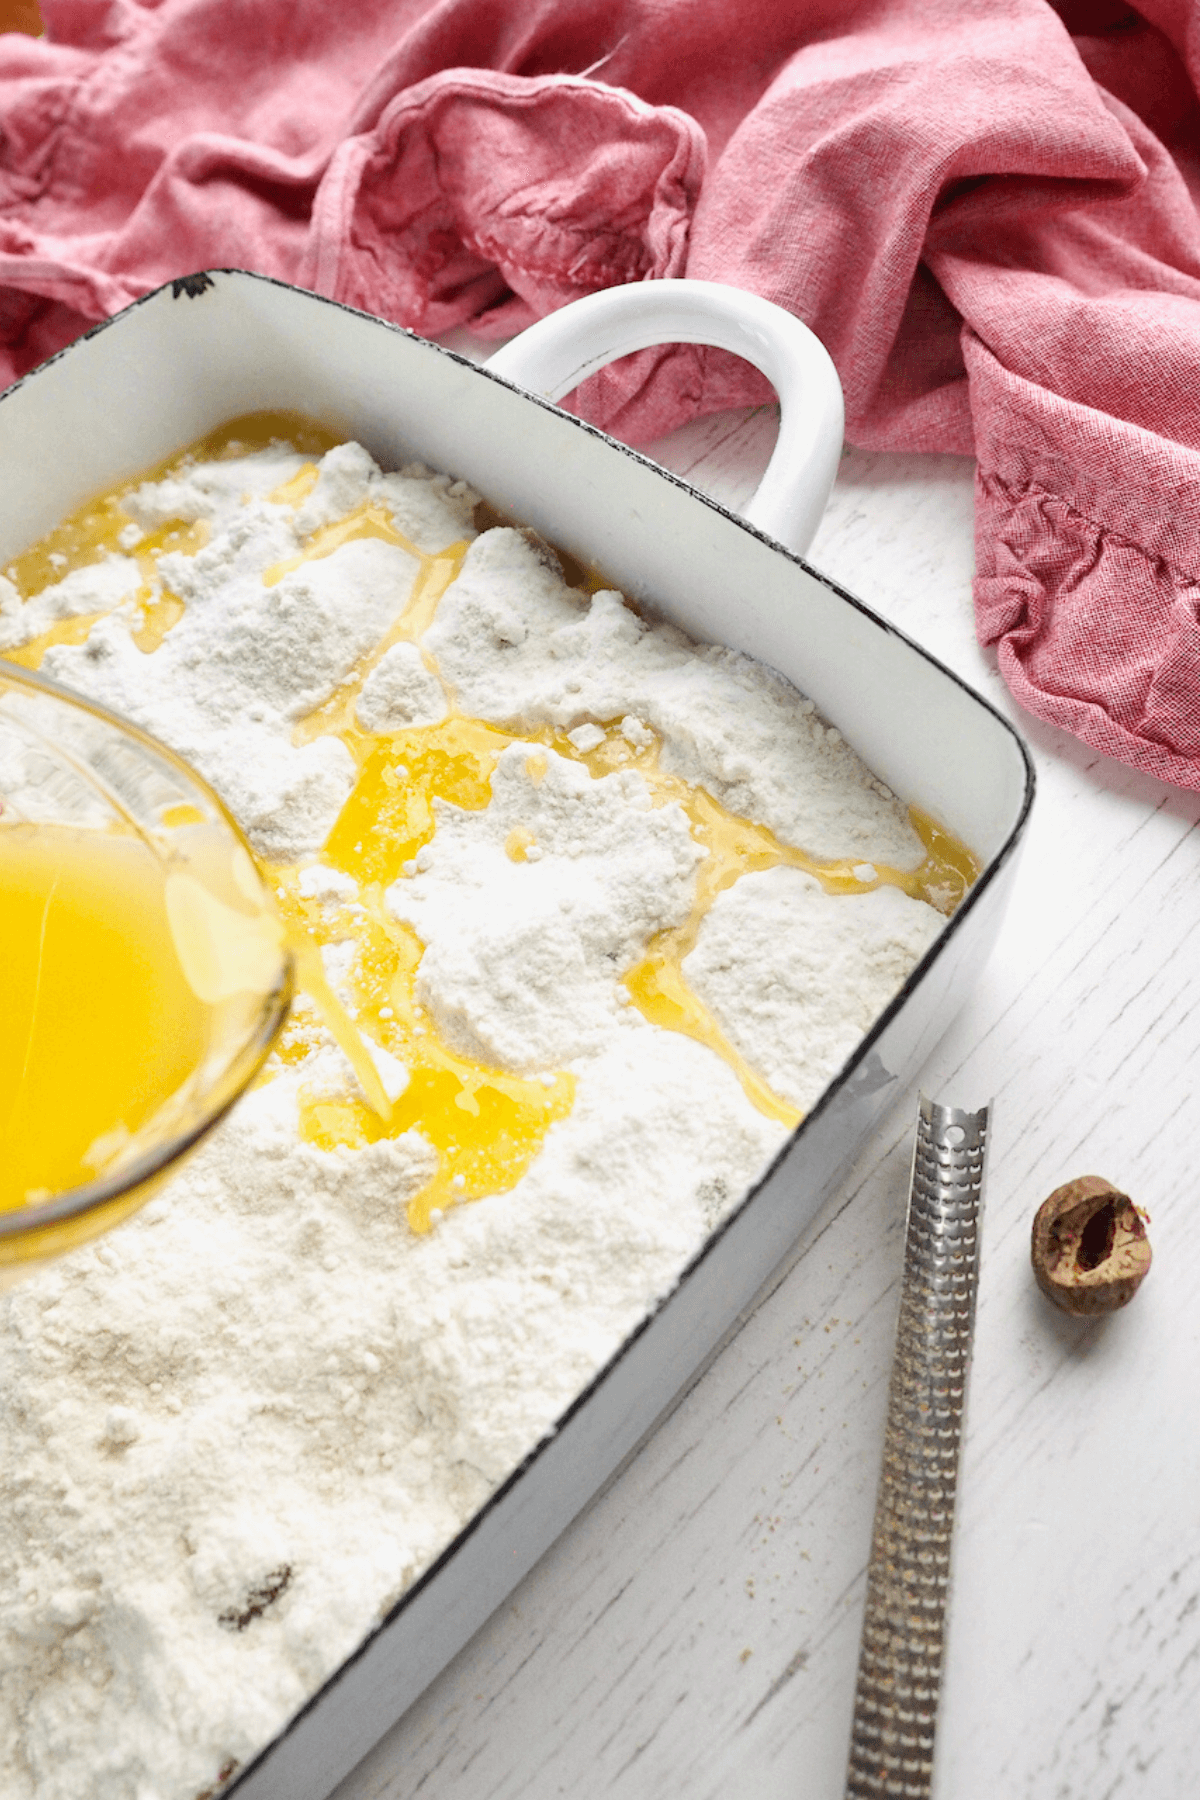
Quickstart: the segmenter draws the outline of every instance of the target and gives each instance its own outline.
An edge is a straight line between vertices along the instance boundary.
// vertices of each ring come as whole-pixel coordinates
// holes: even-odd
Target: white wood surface
[[[963,1457],[948,1659],[937,1753],[936,1800],[1183,1800],[1199,1791],[1200,1702],[1200,1312],[1195,1297],[1200,1189],[1200,933],[1200,799],[1140,777],[1018,713],[972,628],[972,464],[964,459],[848,453],[812,555],[817,564],[931,648],[1016,720],[1035,750],[1041,787],[1012,910],[993,960],[925,1072],[926,1091],[961,1105],[995,1101],[975,1360]],[[784,1277],[665,1423],[336,1794],[345,1800],[836,1800],[842,1793],[864,1582],[896,1309],[913,1098],[907,1095],[869,1144]],[[1036,1291],[1027,1265],[1031,1214],[1053,1186],[1088,1171],[1112,1178],[1151,1211],[1155,1267],[1132,1307],[1108,1321],[1086,1324],[1055,1313]],[[705,421],[658,447],[662,460],[737,506],[765,463],[773,428],[768,412]]]

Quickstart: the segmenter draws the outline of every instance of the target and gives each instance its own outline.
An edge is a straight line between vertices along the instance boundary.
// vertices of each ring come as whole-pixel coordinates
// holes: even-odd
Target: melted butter
[[[296,508],[305,500],[315,485],[319,475],[318,464],[309,460],[287,481],[279,485],[268,497],[271,502]]]
[[[361,764],[359,777],[327,841],[325,859],[362,882],[388,886],[431,839],[436,825],[432,801],[441,798],[467,810],[483,810],[491,800],[491,776],[497,755],[514,740],[513,735],[473,719],[453,715],[439,724],[376,740]]]
[[[760,1111],[794,1129],[803,1114],[773,1092],[723,1033],[711,1012],[689,987],[681,964],[696,944],[703,921],[717,896],[745,873],[784,865],[800,869],[833,895],[862,894],[889,884],[949,915],[980,871],[973,854],[918,809],[910,809],[910,821],[926,848],[925,859],[911,871],[849,858],[822,862],[780,841],[770,829],[727,811],[710,793],[660,769],[658,739],[635,751],[612,724],[607,725],[605,741],[581,756],[562,732],[547,734],[555,750],[583,761],[595,776],[619,767],[634,767],[649,784],[653,805],[678,803],[689,818],[692,834],[708,853],[698,868],[693,903],[688,919],[680,926],[660,932],[649,943],[645,957],[622,977],[633,1002],[651,1024],[684,1033],[707,1046],[730,1066],[750,1100]]]
[[[58,621],[44,632],[32,638],[22,645],[0,653],[4,659],[20,666],[35,670],[39,669],[46,650],[57,644],[77,645],[85,642],[93,625],[106,614],[95,613],[87,615],[81,615]]]
[[[686,983],[682,965],[716,896],[745,873],[785,864],[809,873],[831,894],[863,893],[890,884],[949,913],[979,869],[966,849],[920,813],[910,816],[927,849],[923,863],[911,871],[846,859],[822,862],[780,841],[770,830],[729,812],[711,795],[660,769],[658,740],[635,752],[611,723],[603,743],[581,755],[562,731],[513,734],[454,713],[442,723],[374,740],[364,756],[359,733],[360,776],[325,846],[324,860],[362,883],[365,916],[346,911],[323,941],[352,937],[359,943],[357,1001],[375,1039],[412,1067],[433,1057],[439,1080],[418,1077],[388,1117],[373,1116],[361,1102],[314,1101],[303,1111],[302,1130],[316,1144],[361,1143],[417,1125],[439,1151],[439,1175],[409,1208],[414,1229],[426,1229],[433,1208],[511,1186],[524,1171],[558,1110],[538,1111],[539,1084],[518,1082],[525,1104],[534,1103],[516,1139],[516,1154],[489,1161],[481,1133],[496,1126],[491,1112],[473,1126],[445,1106],[442,1082],[447,1070],[517,1100],[513,1077],[466,1062],[444,1049],[415,1005],[413,986],[422,948],[413,934],[390,918],[383,905],[383,890],[410,869],[436,830],[435,800],[478,811],[489,805],[491,773],[500,752],[514,741],[530,744],[525,769],[535,786],[545,777],[547,748],[585,764],[596,778],[618,767],[635,767],[650,786],[653,805],[680,804],[707,855],[698,868],[692,909],[684,924],[655,936],[644,958],[622,978],[632,1001],[652,1024],[694,1037],[727,1061],[758,1110],[792,1128],[802,1115],[768,1088]],[[534,833],[518,826],[504,843],[510,859],[524,863],[535,846]],[[320,908],[309,909],[308,930],[321,933]],[[571,1078],[558,1073],[553,1092],[560,1095]],[[413,1108],[419,1096],[433,1124]],[[485,1167],[494,1187],[478,1187]]]
[[[945,831],[914,809],[909,815],[927,850],[922,866],[912,872],[851,861],[818,862],[660,768],[657,739],[636,750],[608,723],[604,741],[583,755],[556,729],[516,735],[459,714],[448,692],[449,716],[438,725],[381,737],[362,732],[353,711],[363,681],[392,643],[405,639],[418,644],[461,565],[466,544],[426,557],[396,529],[386,508],[369,501],[312,535],[297,554],[266,572],[266,584],[351,542],[375,537],[406,550],[419,567],[407,606],[387,636],[354,668],[335,694],[295,728],[297,744],[331,732],[344,740],[358,767],[358,780],[324,847],[323,859],[360,883],[360,901],[332,915],[300,894],[296,869],[268,871],[297,961],[298,983],[354,1069],[362,1097],[302,1096],[301,1134],[320,1148],[357,1147],[416,1128],[437,1155],[437,1173],[408,1206],[410,1224],[422,1232],[451,1204],[510,1189],[531,1165],[551,1124],[571,1111],[575,1079],[564,1071],[526,1079],[463,1058],[442,1042],[415,998],[421,941],[387,912],[382,895],[434,836],[436,799],[475,811],[489,805],[494,759],[512,741],[528,742],[527,773],[535,787],[545,776],[547,748],[585,764],[594,777],[631,766],[649,783],[653,805],[680,804],[707,856],[699,866],[691,913],[682,925],[657,935],[623,980],[632,1001],[652,1024],[691,1035],[726,1060],[756,1108],[791,1127],[801,1115],[771,1091],[728,1041],[687,983],[681,967],[716,896],[745,873],[785,864],[810,873],[830,894],[853,894],[892,884],[950,914],[980,871],[975,857]],[[244,455],[283,439],[310,459],[321,456],[341,438],[291,414],[265,413],[233,421],[183,453],[81,509],[6,570],[24,596],[119,547],[119,535],[130,521],[120,502],[134,487],[203,461]],[[183,604],[158,583],[157,559],[167,549],[193,553],[203,544],[207,528],[173,520],[134,547],[144,580],[135,643],[151,655],[183,613]],[[35,668],[51,642],[84,642],[97,615],[63,621],[10,657]],[[321,947],[353,938],[356,951],[345,1004],[326,979]],[[276,1052],[283,1065],[302,1066],[315,1044],[308,1015],[296,1013]],[[369,1050],[370,1039],[408,1068],[408,1084],[392,1099]],[[277,504],[301,505],[318,478],[312,459],[270,496]],[[534,836],[517,829],[505,845],[514,862],[533,860]],[[578,566],[567,577],[588,593],[607,586],[599,572]]]
[[[151,574],[156,556],[167,549],[193,553],[205,539],[207,526],[172,519],[140,539],[132,552],[123,552],[119,536],[133,521],[122,502],[145,482],[158,482],[199,462],[231,460],[284,441],[303,455],[322,455],[343,439],[338,433],[329,431],[293,412],[275,411],[248,415],[229,421],[181,453],[169,457],[133,478],[88,501],[5,567],[4,572],[26,600],[71,571],[94,564],[110,553],[135,554],[142,563],[143,575]]]
[[[441,597],[459,572],[468,545],[462,541],[433,556],[425,555],[401,540],[419,560],[419,571],[404,611],[381,641],[361,659],[331,697],[298,723],[292,737],[298,746],[330,733],[340,735],[359,765],[369,757],[379,740],[359,728],[353,711],[365,678],[394,643],[407,640],[417,643],[434,616]],[[433,667],[431,658],[425,657],[427,666]]]
[[[297,744],[336,732],[359,764],[359,778],[323,849],[324,860],[360,883],[360,902],[333,921],[300,895],[295,870],[273,870],[276,896],[297,956],[297,979],[356,1072],[363,1098],[303,1097],[300,1110],[300,1133],[319,1148],[358,1147],[417,1128],[437,1157],[436,1173],[407,1206],[410,1226],[422,1233],[452,1204],[512,1189],[538,1154],[548,1127],[571,1110],[575,1079],[564,1071],[529,1080],[464,1058],[442,1042],[415,999],[415,981],[424,946],[383,907],[383,892],[435,833],[434,799],[480,810],[491,801],[490,779],[496,756],[512,737],[454,713],[440,725],[379,738],[360,730],[353,710],[364,679],[394,642],[419,642],[467,552],[465,541],[428,557],[396,529],[386,508],[367,500],[342,519],[315,531],[299,553],[265,572],[265,585],[352,542],[373,538],[394,544],[418,560],[418,572],[407,605],[387,635],[354,669],[331,698],[300,723],[294,735]],[[349,1010],[329,986],[320,957],[321,945],[352,936],[357,946]],[[367,1047],[370,1038],[408,1069],[407,1086],[390,1100]],[[301,1063],[310,1045],[302,1020],[286,1031],[279,1050],[283,1062]],[[307,465],[272,497],[299,505],[316,480],[316,465]]]
[[[306,563],[326,558],[348,543],[374,539],[399,547],[419,559],[420,553],[407,537],[394,527],[390,511],[384,506],[369,500],[365,500],[342,518],[320,527],[311,535],[299,553],[272,566],[263,575],[264,586],[274,586],[286,575]]]
[[[193,556],[208,540],[210,529],[207,520],[192,521],[170,520],[141,537],[129,553],[137,559],[147,587],[157,578],[157,562],[160,555],[170,552]]]
[[[328,428],[297,411],[277,409],[241,415],[224,423],[179,454],[173,455],[139,478],[137,482],[159,480],[176,468],[193,463],[236,459],[282,443],[303,456],[316,459],[346,440],[344,432]]]
[[[141,839],[132,835],[19,824],[0,828],[0,1020],[0,1209],[19,1207],[95,1178],[103,1167],[193,1073],[209,1044],[211,1009],[189,981],[170,913],[166,867]]]
[[[288,907],[285,900],[299,897],[287,894],[285,872],[278,870],[279,884],[276,888],[276,899],[290,928],[289,940],[295,959],[297,986],[313,1000],[325,1024],[357,1076],[368,1106],[385,1128],[392,1120],[393,1106],[356,1020],[347,1010],[328,982],[320,954],[322,940],[318,933],[304,927],[297,918],[295,906]]]
[[[142,613],[141,622],[130,634],[137,648],[146,654],[151,654],[160,647],[166,635],[181,619],[185,610],[184,603],[168,591],[164,590],[156,597],[147,594],[141,603]]]
[[[166,808],[162,814],[162,825],[172,829],[191,824],[203,825],[206,821],[204,814],[195,806],[189,803],[180,803]]]
[[[529,860],[528,852],[535,846],[536,840],[532,832],[522,827],[516,827],[508,834],[505,844],[505,851],[510,860],[517,862],[525,862]]]
[[[416,1000],[415,984],[423,947],[415,935],[386,911],[381,883],[367,882],[356,905],[333,917],[300,894],[295,870],[274,871],[276,896],[294,944],[301,942],[318,962],[320,945],[353,936],[358,949],[352,974],[353,1033],[364,1033],[408,1068],[408,1084],[391,1103],[367,1092],[367,1100],[302,1096],[299,1119],[302,1136],[321,1149],[356,1148],[416,1128],[437,1155],[436,1174],[408,1204],[408,1223],[418,1232],[428,1231],[436,1216],[456,1203],[510,1190],[531,1165],[551,1124],[571,1111],[575,1078],[565,1073],[530,1080],[464,1058],[441,1041]],[[289,1023],[279,1049],[284,1063],[299,1063],[308,1053],[312,1038],[303,1016]],[[326,860],[361,879],[371,867],[352,853],[339,858],[326,851]],[[326,1024],[333,1026],[323,998],[302,959],[301,982],[315,999]],[[364,1043],[354,1062],[361,1081]],[[333,1001],[347,1021],[351,1018],[335,996]]]
[[[137,597],[143,619],[133,635],[136,645],[151,654],[183,614],[183,601],[165,591],[154,595],[158,557],[169,550],[192,555],[208,540],[207,521],[170,520],[140,538],[130,551],[123,547],[120,534],[136,522],[124,508],[124,500],[145,482],[159,481],[198,462],[230,460],[284,441],[301,454],[320,456],[344,439],[292,412],[274,411],[248,415],[229,421],[187,449],[85,503],[3,569],[25,601],[74,570],[95,564],[111,554],[132,555],[138,560],[144,585]],[[50,646],[82,644],[103,612],[60,620],[24,645],[4,653],[8,661],[36,670]]]
[[[131,483],[89,502],[55,526],[53,530],[6,566],[4,572],[17,588],[22,599],[30,599],[46,586],[59,582],[68,572],[100,562],[110,552],[122,553],[118,535],[134,521],[122,510],[122,498],[138,484]]]

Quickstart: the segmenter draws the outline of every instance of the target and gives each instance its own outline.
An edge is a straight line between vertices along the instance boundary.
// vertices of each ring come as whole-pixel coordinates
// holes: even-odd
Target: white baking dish
[[[760,1182],[706,1244],[679,1282],[528,1458],[331,1681],[228,1788],[242,1800],[321,1800],[503,1599],[686,1383],[795,1240],[884,1105],[913,1076],[955,1012],[995,938],[1032,796],[1032,765],[1017,735],[987,703],[905,637],[765,535],[609,438],[452,353],[333,303],[246,273],[220,272],[163,288],[95,330],[0,398],[0,566],[93,492],[139,471],[233,416],[265,408],[295,408],[363,442],[386,468],[419,458],[467,479],[502,511],[529,524],[697,638],[727,643],[775,665],[813,698],[894,791],[938,818],[984,858],[984,872],[954,919]],[[789,493],[801,538],[812,529],[833,469],[840,423],[819,353],[809,357],[785,403],[785,449],[756,505],[778,533],[787,529]],[[500,364],[552,393],[600,360],[587,316],[573,345],[568,320],[549,347],[515,348]],[[731,343],[729,322],[677,327],[682,334]],[[736,346],[754,354],[754,331],[737,329]]]

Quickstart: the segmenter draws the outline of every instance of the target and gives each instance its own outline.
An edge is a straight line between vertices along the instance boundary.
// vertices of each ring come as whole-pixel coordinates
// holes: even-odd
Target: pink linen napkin
[[[1099,749],[1179,786],[1200,787],[1200,51],[1187,0],[1073,0],[796,0],[362,0],[351,10],[326,0],[43,0],[47,39],[0,36],[0,381],[14,379],[88,326],[169,277],[207,266],[242,266],[277,275],[431,334],[462,324],[501,337],[578,295],[619,282],[689,275],[754,289],[806,319],[831,349],[846,391],[848,437],[864,447],[972,452],[978,457],[976,625],[1021,704]],[[700,413],[768,398],[762,378],[725,353],[680,347],[633,357],[578,390],[577,409],[622,437],[643,442]]]

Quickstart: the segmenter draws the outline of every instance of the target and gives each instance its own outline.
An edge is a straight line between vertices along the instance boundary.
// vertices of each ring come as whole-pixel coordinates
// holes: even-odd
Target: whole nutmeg
[[[1143,1216],[1128,1197],[1100,1177],[1088,1175],[1060,1186],[1041,1204],[1032,1226],[1031,1258],[1038,1284],[1044,1293],[1061,1308],[1074,1315],[1090,1315],[1116,1310],[1132,1299],[1150,1267],[1152,1255]]]

